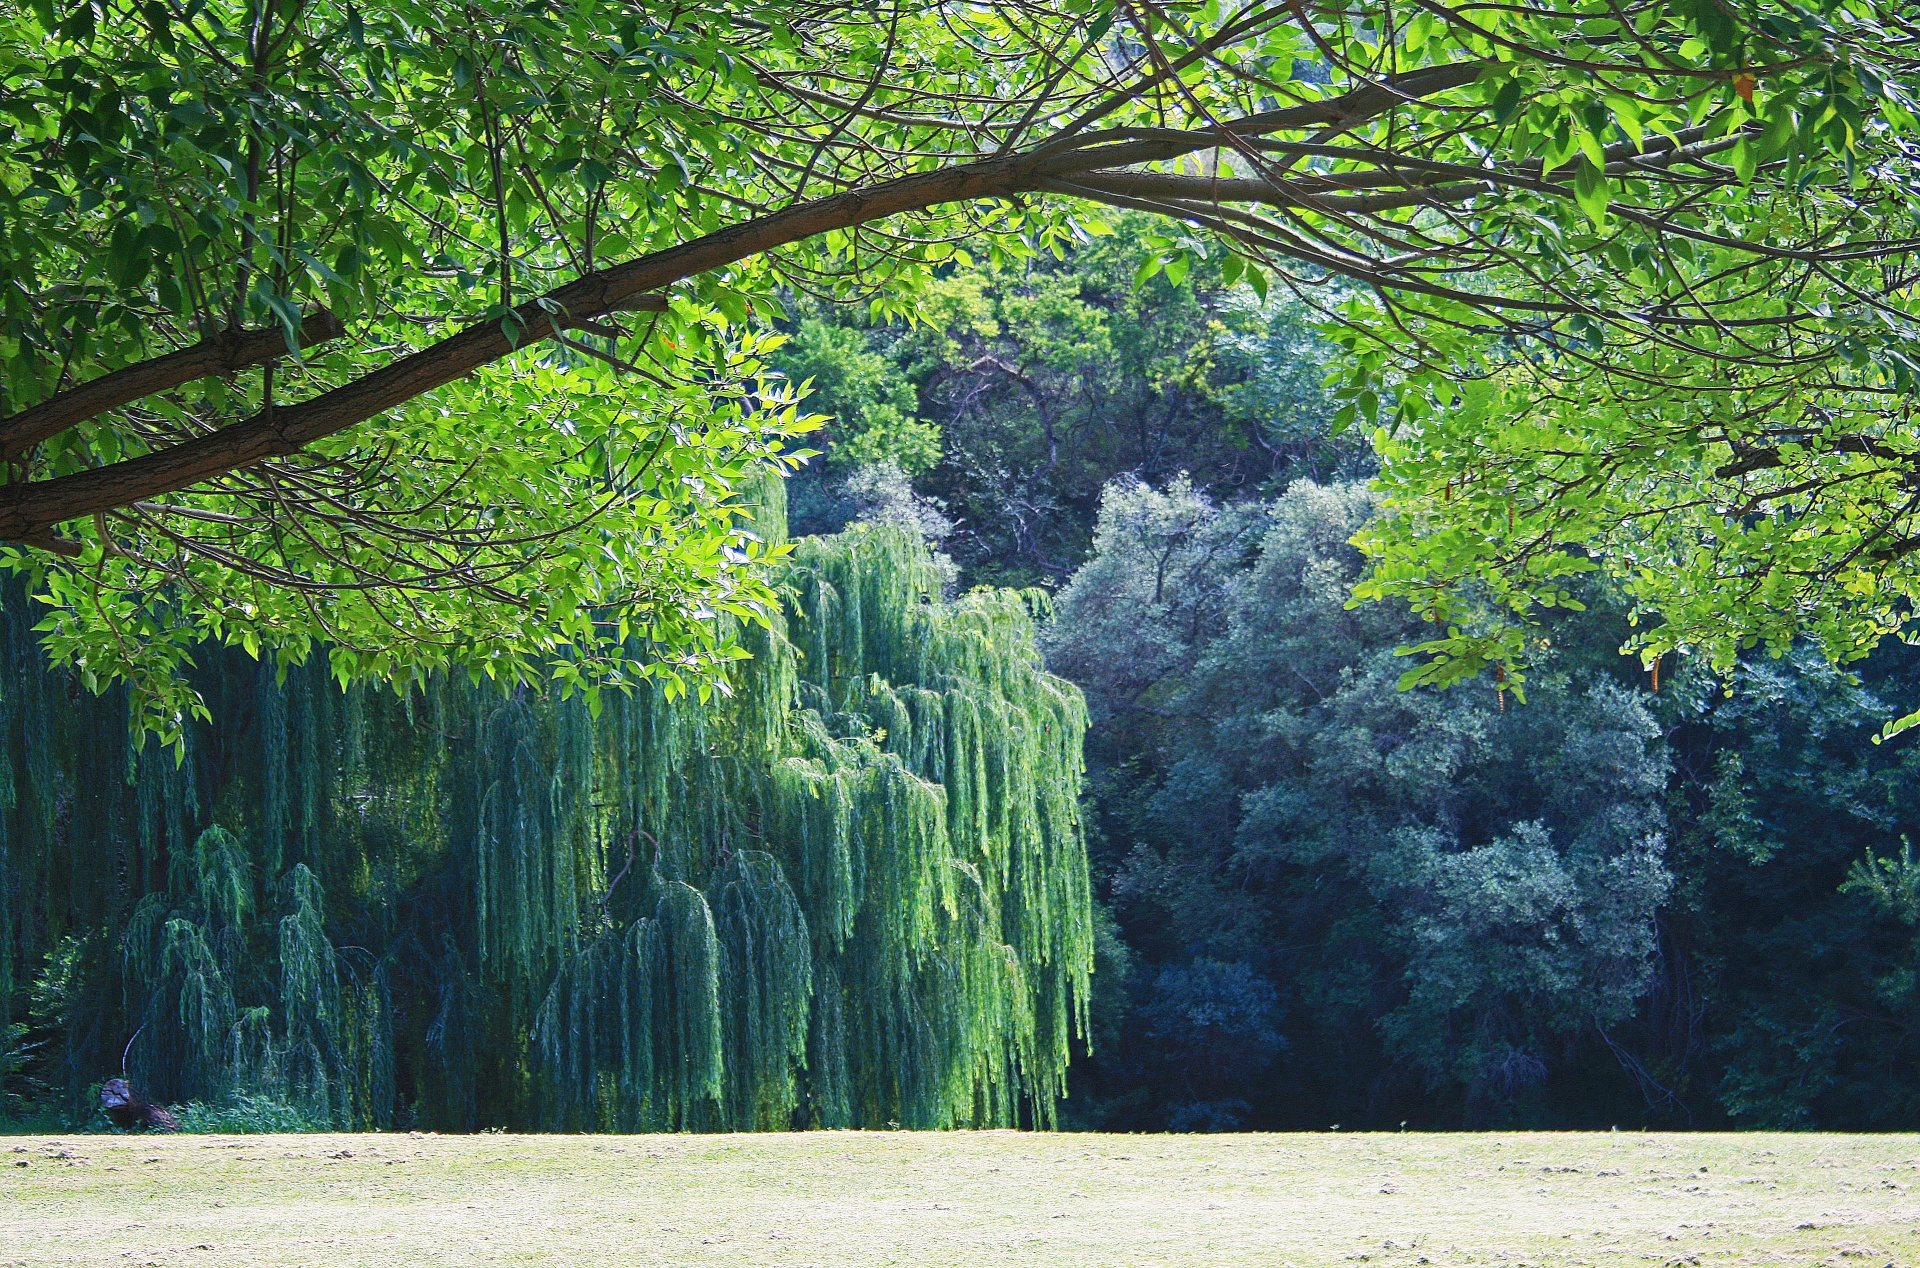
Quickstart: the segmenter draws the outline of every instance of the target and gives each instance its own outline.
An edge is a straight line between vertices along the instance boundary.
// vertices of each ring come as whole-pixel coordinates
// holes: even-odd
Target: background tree
[[[1158,975],[1141,981],[1140,1031],[1100,1068],[1142,1065],[1135,1103],[1118,1108],[1127,1124],[1178,1123],[1379,1122],[1395,1108],[1484,1123],[1528,1100],[1571,1042],[1632,1017],[1653,973],[1654,917],[1670,891],[1662,797],[1668,771],[1659,728],[1643,702],[1604,675],[1570,666],[1541,682],[1524,710],[1492,693],[1397,692],[1394,650],[1410,629],[1406,618],[1345,603],[1362,561],[1347,541],[1373,510],[1363,488],[1299,481],[1277,500],[1223,509],[1181,482],[1162,492],[1124,481],[1107,490],[1092,557],[1062,593],[1048,638],[1051,664],[1086,684],[1092,709],[1094,782],[1106,844],[1094,850],[1122,928]],[[1288,1041],[1288,1066],[1262,1078],[1256,1065],[1190,1088],[1177,1059],[1156,1075],[1153,1061],[1206,1032],[1174,1036],[1168,1017],[1194,1014],[1186,999],[1210,981],[1243,1032],[1260,1016],[1245,985],[1225,992],[1224,973],[1248,974],[1271,999],[1266,1062]]]
[[[790,613],[742,635],[755,652],[725,699],[671,701],[657,685],[588,703],[443,676],[408,693],[332,687],[317,664],[277,673],[231,648],[206,652],[197,679],[213,718],[189,726],[172,753],[136,743],[123,689],[97,697],[41,661],[16,592],[0,611],[0,1095],[61,1118],[96,1116],[98,1079],[123,1067],[151,1099],[201,1102],[187,1126],[243,1119],[278,1130],[433,1127],[626,1131],[1049,1125],[1054,1121],[1072,1037],[1083,1029],[1094,928],[1077,802],[1085,711],[1077,691],[1041,668],[1025,598],[983,590],[946,603],[926,548],[900,527],[861,525],[834,539],[806,541],[781,565]],[[784,541],[776,484],[753,521],[767,541]]]
[[[1175,277],[1158,270],[1141,277],[1169,245],[1153,218],[1131,213],[1058,260],[1045,255],[1004,264],[975,260],[928,284],[916,308],[916,322],[878,321],[841,306],[803,317],[772,362],[795,380],[813,382],[808,404],[833,420],[819,435],[829,459],[792,480],[797,524],[817,531],[837,528],[855,508],[836,492],[844,470],[890,460],[957,522],[943,540],[970,582],[1059,585],[1085,557],[1105,483],[1124,472],[1161,483],[1183,472],[1227,499],[1276,488],[1298,475],[1356,471],[1371,465],[1360,436],[1330,439],[1328,423],[1337,406],[1320,388],[1335,349],[1313,332],[1313,311],[1283,293],[1263,300],[1247,288],[1227,286],[1219,259],[1199,260]],[[889,395],[885,416],[914,419],[911,432],[874,424],[880,384]]]
[[[1072,1122],[1132,1130],[1424,1125],[1886,1127],[1909,1120],[1920,1086],[1914,1019],[1916,870],[1903,843],[1920,825],[1912,743],[1864,743],[1920,686],[1920,660],[1898,645],[1838,671],[1808,642],[1778,660],[1756,647],[1723,676],[1699,657],[1666,657],[1659,680],[1618,655],[1629,607],[1602,576],[1575,580],[1582,606],[1548,614],[1526,704],[1495,682],[1398,690],[1402,647],[1422,623],[1385,605],[1348,606],[1348,588],[1365,564],[1347,540],[1377,496],[1354,484],[1294,482],[1284,494],[1220,503],[1184,480],[1157,489],[1123,478],[1107,490],[1092,554],[1060,595],[1046,637],[1051,665],[1085,684],[1090,709],[1088,815],[1095,890],[1117,922],[1097,938],[1092,1050],[1078,1066]]]

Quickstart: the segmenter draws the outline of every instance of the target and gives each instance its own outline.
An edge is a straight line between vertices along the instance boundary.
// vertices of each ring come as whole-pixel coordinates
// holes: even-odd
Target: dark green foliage
[[[1184,965],[1170,965],[1160,970],[1139,1016],[1154,1057],[1183,1095],[1169,1113],[1167,1126],[1172,1131],[1217,1130],[1239,1126],[1253,1106],[1232,1094],[1250,1080],[1263,1075],[1288,1044],[1276,1029],[1277,990],[1243,963],[1225,964],[1202,957]]]
[[[1349,611],[1344,603],[1360,562],[1348,539],[1372,511],[1364,488],[1300,482],[1274,502],[1221,510],[1182,482],[1161,493],[1132,483],[1109,489],[1093,558],[1061,597],[1051,645],[1056,666],[1086,682],[1101,722],[1102,810],[1111,837],[1131,841],[1124,857],[1108,857],[1110,895],[1123,924],[1160,970],[1146,981],[1136,1033],[1163,1069],[1143,1072],[1163,1100],[1130,1111],[1129,1125],[1367,1122],[1368,1110],[1439,1104],[1467,1121],[1492,1121],[1535,1083],[1543,1061],[1589,1027],[1629,1017],[1653,970],[1653,918],[1668,889],[1660,798],[1668,773],[1657,726],[1641,700],[1574,666],[1540,673],[1526,708],[1493,693],[1398,692],[1395,649],[1415,632],[1385,607]],[[1257,1001],[1269,993],[1291,1051],[1283,1078],[1267,1073],[1280,1048]],[[1212,997],[1225,1039],[1184,1018]]]
[[[195,1101],[181,1107],[177,1116],[180,1130],[187,1133],[230,1134],[268,1134],[327,1130],[329,1120],[310,1118],[295,1107],[268,1096],[241,1092],[218,1104]]]
[[[786,574],[794,623],[747,633],[757,657],[738,666],[731,698],[670,703],[652,687],[588,703],[447,681],[403,695],[337,691],[313,668],[275,675],[231,654],[212,653],[201,685],[215,712],[174,751],[133,748],[120,702],[95,699],[35,662],[19,595],[4,606],[9,655],[0,706],[1,839],[10,993],[41,1053],[36,1065],[74,1111],[121,1061],[150,1099],[189,1103],[192,1124],[297,1122],[342,1128],[519,1126],[612,1131],[1049,1123],[1084,1016],[1093,928],[1077,802],[1084,713],[1077,691],[1042,670],[1025,599],[984,593],[943,604],[935,566],[916,536],[872,527],[801,546]],[[755,511],[765,536],[780,535],[778,488]]]
[[[1681,880],[1664,930],[1668,964],[1641,1018],[1617,1037],[1633,1046],[1653,1099],[1674,1122],[1723,1120],[1740,1126],[1907,1131],[1920,1117],[1920,947],[1912,922],[1913,875],[1904,842],[1920,835],[1920,751],[1907,736],[1876,747],[1868,738],[1920,697],[1920,655],[1897,645],[1884,648],[1850,674],[1834,670],[1805,648],[1779,661],[1757,656],[1735,675],[1730,696],[1692,669],[1663,689],[1678,774],[1670,800],[1676,825],[1674,867]]]
[[[768,1128],[787,1127],[797,1100],[794,1073],[805,1069],[810,999],[812,994],[812,954],[806,918],[777,861],[763,850],[737,850],[714,881],[714,917],[722,966],[719,991],[726,1052],[741,1054],[725,1071],[726,1116],[732,1123]]]
[[[1109,486],[1092,557],[1061,596],[1047,638],[1051,663],[1089,691],[1094,874],[1130,945],[1101,953],[1129,988],[1096,993],[1096,1046],[1073,1108],[1087,1125],[1189,1129],[1415,1125],[1909,1127],[1920,1112],[1919,872],[1902,840],[1920,829],[1920,759],[1904,740],[1876,748],[1867,736],[1920,694],[1920,659],[1903,649],[1880,652],[1852,678],[1807,655],[1753,659],[1728,683],[1667,659],[1661,689],[1616,652],[1628,626],[1603,589],[1549,624],[1524,705],[1491,682],[1444,692],[1394,689],[1420,625],[1386,605],[1346,606],[1359,561],[1348,540],[1370,512],[1371,495],[1359,486],[1297,483],[1280,499],[1221,507],[1180,480],[1159,491],[1128,481]]]

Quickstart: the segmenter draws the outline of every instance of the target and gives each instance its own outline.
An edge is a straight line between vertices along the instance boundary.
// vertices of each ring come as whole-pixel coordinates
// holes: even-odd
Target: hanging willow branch
[[[670,702],[652,686],[605,697],[598,715],[581,700],[442,679],[401,696],[332,686],[309,667],[279,675],[233,654],[214,657],[200,683],[215,720],[186,731],[181,757],[132,747],[123,698],[67,704],[71,683],[35,660],[22,595],[0,604],[10,651],[0,683],[0,858],[0,947],[40,964],[50,926],[76,929],[68,1071],[77,1093],[122,1059],[141,1088],[168,1102],[259,1094],[288,1104],[317,1126],[379,1129],[412,1122],[462,1130],[493,1124],[573,1130],[754,1130],[802,1127],[995,1126],[1052,1122],[1090,984],[1092,910],[1077,802],[1085,714],[1077,691],[1041,668],[1025,599],[984,593],[945,603],[925,545],[900,530],[869,528],[798,544],[782,584],[795,596],[790,621],[754,629],[730,699]],[[777,481],[754,490],[754,529],[769,542],[784,540],[784,493]],[[114,865],[76,874],[71,858],[113,859]]]

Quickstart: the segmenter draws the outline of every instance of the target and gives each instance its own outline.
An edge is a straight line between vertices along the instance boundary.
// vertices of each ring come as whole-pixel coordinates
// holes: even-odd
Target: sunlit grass
[[[1920,1168],[1920,1139],[1911,1136],[1598,1134],[1114,1136],[996,1133],[857,1133],[694,1137],[334,1136],[0,1138],[0,1265],[378,1266],[464,1264],[832,1266],[1145,1265],[1527,1265],[1908,1264],[1920,1257],[1920,1202],[1908,1188]]]

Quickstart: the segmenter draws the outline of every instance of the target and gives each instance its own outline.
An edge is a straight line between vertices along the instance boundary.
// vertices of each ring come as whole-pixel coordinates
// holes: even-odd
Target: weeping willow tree
[[[1032,642],[1032,595],[981,591],[947,602],[924,546],[898,529],[859,527],[799,544],[785,570],[786,617],[744,634],[751,650],[725,699],[669,702],[651,688],[586,704],[449,680],[403,694],[334,690],[316,667],[277,672],[231,653],[208,651],[200,685],[214,716],[171,751],[130,742],[125,702],[43,670],[23,599],[9,594],[0,618],[0,999],[41,1033],[54,1079],[76,1103],[123,1062],[151,1096],[169,1101],[266,1092],[330,1126],[670,1130],[1051,1124],[1086,998],[1092,941],[1086,860],[1077,811],[1084,713],[1078,692],[1044,672]],[[754,511],[765,534],[784,531],[777,483]]]

